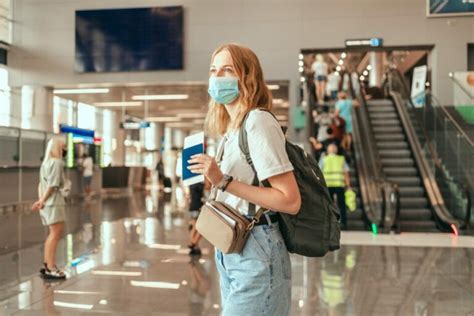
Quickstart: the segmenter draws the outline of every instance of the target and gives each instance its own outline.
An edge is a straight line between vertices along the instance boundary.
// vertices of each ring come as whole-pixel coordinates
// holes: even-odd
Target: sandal
[[[44,278],[47,279],[66,279],[66,276],[64,272],[60,270],[55,266],[54,265],[54,269],[50,270],[49,268],[45,267],[45,271],[43,275]]]
[[[41,275],[44,275],[47,268],[47,266],[46,262],[44,262],[42,267],[39,271]]]

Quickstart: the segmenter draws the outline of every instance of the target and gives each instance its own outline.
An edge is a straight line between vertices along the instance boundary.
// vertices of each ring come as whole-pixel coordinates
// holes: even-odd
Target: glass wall
[[[112,164],[113,157],[113,153],[117,148],[117,137],[116,133],[117,123],[116,112],[104,109],[99,109],[93,106],[84,103],[80,103],[55,96],[53,99],[53,128],[55,133],[60,133],[60,124],[72,126],[95,131],[95,137],[102,140],[101,144],[102,146],[100,155],[100,161],[96,162],[102,166],[106,166]]]
[[[96,121],[96,108],[93,106],[86,104],[82,103],[78,103],[78,112],[77,110],[78,116],[77,127],[84,129],[93,130],[100,133],[101,131],[97,130]]]

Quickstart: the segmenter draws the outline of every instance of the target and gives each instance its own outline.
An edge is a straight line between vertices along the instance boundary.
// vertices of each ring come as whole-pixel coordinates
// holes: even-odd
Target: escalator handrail
[[[390,195],[394,190],[395,183],[388,181],[382,167],[380,156],[376,147],[376,142],[375,135],[371,127],[372,126],[369,120],[370,116],[366,99],[365,91],[361,84],[360,89],[360,106],[363,112],[361,114],[364,120],[363,125],[367,127],[364,129],[366,142],[365,143],[369,145],[367,150],[371,159],[369,163],[371,170],[375,188],[377,192],[373,194],[373,200],[376,201],[381,213],[379,225],[384,228],[387,233],[393,225],[395,220],[397,220],[396,209],[397,206],[391,208],[391,204],[386,202],[386,194]],[[388,187],[390,192],[385,192]]]
[[[428,95],[438,103],[437,107],[441,109],[446,118],[453,124],[458,132],[467,140],[470,145],[474,147],[474,143],[472,141],[465,132],[459,125],[452,116],[446,109],[446,107],[439,102],[439,101],[432,93],[428,88],[426,91],[426,97]],[[391,68],[388,72],[394,74],[398,79],[401,85],[403,90],[403,94],[407,96],[408,103],[413,110],[415,107],[410,96],[408,84],[403,78],[403,76],[399,70],[395,68]],[[457,83],[457,81],[453,78],[455,77],[451,77],[452,80]]]
[[[468,90],[461,84],[457,78],[456,79],[454,75],[451,71],[451,73],[449,73],[449,78],[469,97],[472,99],[474,99],[474,95],[471,94],[469,90]]]
[[[472,210],[471,205],[471,198],[470,191],[468,185],[459,182],[451,179],[446,175],[441,167],[441,162],[437,156],[436,152],[432,146],[431,142],[427,141],[427,144],[434,162],[442,172],[442,176],[444,181],[450,181],[455,183],[462,188],[464,194],[467,200],[466,211],[466,216],[464,220],[464,225],[461,226],[462,228],[469,227]],[[432,93],[428,88],[426,91],[426,96],[429,96],[438,103],[438,107],[442,110],[443,113],[450,123],[454,125],[456,129],[468,142],[472,146],[473,144],[471,140],[457,123],[451,115],[446,109]],[[408,84],[404,79],[400,71],[396,68],[388,69],[387,78],[389,78],[389,83],[392,79],[391,74],[394,74],[397,78],[403,89],[403,93],[407,96],[407,100],[409,105],[411,109],[415,109],[415,107],[410,96]],[[436,180],[434,180],[439,196],[442,200],[442,196],[437,185]],[[426,130],[423,130],[426,139],[429,139],[426,134]],[[443,202],[444,209],[446,207]]]
[[[391,91],[390,94],[394,102],[396,108],[400,116],[402,125],[403,125],[416,162],[419,168],[420,174],[423,180],[423,184],[425,188],[433,210],[438,218],[443,222],[448,224],[454,232],[460,227],[459,221],[451,216],[445,205],[438,186],[425,158],[422,154],[422,149],[418,139],[415,135],[414,129],[410,121],[401,95],[397,92]],[[455,229],[451,226],[454,225]]]
[[[363,157],[365,159],[355,159],[359,169],[363,170],[364,174],[359,175],[360,182],[363,183],[363,190],[361,190],[362,201],[368,218],[372,223],[376,223],[378,227],[384,228],[387,233],[393,225],[396,218],[396,206],[392,207],[391,202],[386,204],[385,197],[385,188],[388,188],[388,195],[392,192],[395,184],[387,180],[383,171],[380,157],[376,145],[376,141],[369,118],[370,116],[363,87],[361,84],[360,88],[359,101],[360,105],[358,109],[353,108],[354,125],[355,149],[363,151],[358,153],[359,157]]]
[[[365,159],[367,155],[371,155],[364,148],[364,143],[362,140],[361,132],[362,128],[360,125],[360,109],[353,108],[353,122],[354,148],[356,157],[355,162],[356,163],[359,180],[359,185],[363,208],[366,217],[370,223],[380,226],[382,217],[376,215],[380,213],[380,208],[379,206],[381,199],[377,197],[376,186],[374,177],[370,174],[370,170],[368,161],[370,159]]]

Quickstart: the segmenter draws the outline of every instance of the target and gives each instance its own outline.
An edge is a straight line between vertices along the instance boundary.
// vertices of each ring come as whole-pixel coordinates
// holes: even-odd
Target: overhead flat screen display
[[[80,72],[117,72],[163,70],[176,70],[183,69],[183,6],[178,6],[166,7],[93,10],[86,10],[76,11],[75,23],[75,71]]]
[[[433,17],[453,16],[470,15],[474,15],[474,0],[427,0],[427,12],[428,16]]]

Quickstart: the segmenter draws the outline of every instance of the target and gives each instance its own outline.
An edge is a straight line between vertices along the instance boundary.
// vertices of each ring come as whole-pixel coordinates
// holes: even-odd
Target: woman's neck
[[[225,106],[225,107],[230,118],[230,126],[234,126],[236,120],[239,113],[239,104],[236,102],[226,105]]]

